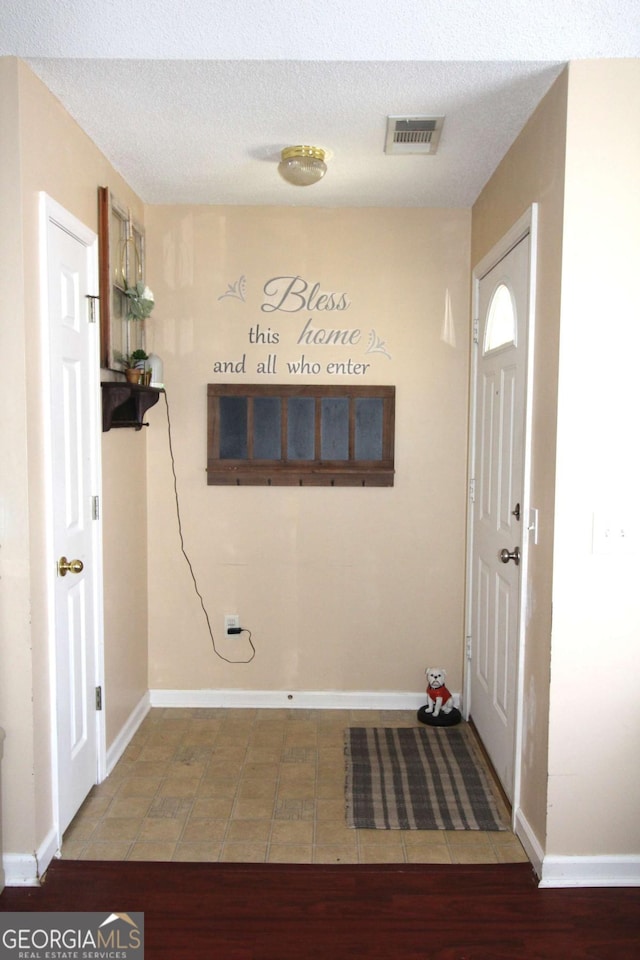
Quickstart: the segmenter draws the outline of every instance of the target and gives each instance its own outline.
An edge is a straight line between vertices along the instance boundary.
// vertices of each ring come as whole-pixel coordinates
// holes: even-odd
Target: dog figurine
[[[443,714],[449,714],[454,707],[452,695],[445,685],[446,673],[444,669],[440,668],[427,668],[425,672],[427,679],[427,704],[424,712],[428,714],[432,714],[434,718],[438,716],[441,710]]]

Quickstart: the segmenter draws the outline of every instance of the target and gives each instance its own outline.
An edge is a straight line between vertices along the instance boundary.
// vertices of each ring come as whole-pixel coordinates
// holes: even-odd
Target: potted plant
[[[120,354],[117,359],[123,365],[125,377],[129,383],[138,384],[146,374],[145,366],[148,359],[147,353],[143,349],[139,348],[127,355]]]

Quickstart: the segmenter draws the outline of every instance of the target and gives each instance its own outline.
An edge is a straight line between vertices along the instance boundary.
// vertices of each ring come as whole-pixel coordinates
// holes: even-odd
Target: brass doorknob
[[[60,558],[58,565],[58,574],[63,577],[69,572],[77,574],[83,570],[83,561],[76,559],[70,561],[64,556]]]

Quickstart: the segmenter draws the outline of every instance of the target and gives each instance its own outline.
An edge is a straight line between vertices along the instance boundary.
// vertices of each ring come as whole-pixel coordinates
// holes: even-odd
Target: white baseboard
[[[640,855],[594,856],[546,856],[542,846],[521,810],[515,812],[514,830],[521,842],[539,880],[539,888],[568,887],[630,887],[640,886]]]
[[[618,856],[545,856],[543,860],[539,886],[544,888],[563,887],[633,887],[640,886],[640,855],[620,855]]]
[[[150,691],[150,707],[177,707],[186,708],[209,707],[317,709],[384,710],[417,710],[426,703],[426,694],[388,691],[378,692],[348,691],[273,691],[251,690],[180,690],[156,689]],[[459,695],[453,694],[454,703],[459,703]]]
[[[39,886],[39,874],[37,858],[35,854],[19,854],[5,853],[3,856],[3,864],[5,876],[5,883],[7,887],[14,886]]]
[[[34,854],[3,854],[3,864],[6,886],[39,886],[40,878],[45,872],[51,861],[58,852],[58,842],[56,830],[51,829],[43,842]]]
[[[522,844],[525,851],[538,878],[542,876],[542,865],[544,857],[544,852],[543,848],[530,824],[520,808],[515,811],[514,822],[514,832]]]
[[[57,831],[53,827],[39,848],[36,854],[38,873],[39,877],[43,876],[51,861],[59,852],[59,843]]]
[[[151,705],[149,691],[141,699],[129,716],[127,720],[107,750],[106,757],[106,775],[108,776],[112,771],[150,709]]]
[[[58,852],[59,845],[56,830],[52,829],[34,854],[4,854],[3,859],[6,886],[38,886],[40,878]],[[130,715],[107,751],[106,758],[106,775],[110,774],[150,709],[150,700],[148,692],[141,699]]]

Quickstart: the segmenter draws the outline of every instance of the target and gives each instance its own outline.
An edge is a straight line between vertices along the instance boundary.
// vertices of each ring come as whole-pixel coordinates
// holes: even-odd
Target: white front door
[[[474,386],[472,432],[472,497],[470,526],[468,628],[471,639],[467,690],[470,714],[508,797],[513,801],[516,733],[518,710],[518,671],[522,574],[527,544],[526,532],[525,449],[527,361],[530,270],[530,236],[526,234],[486,271],[474,274],[477,319],[474,350]]]
[[[96,708],[96,690],[101,672],[98,668],[101,643],[101,605],[100,530],[97,499],[99,470],[98,423],[98,322],[91,322],[91,296],[97,292],[96,236],[45,197],[46,271],[45,343],[49,349],[50,504],[51,526],[52,615],[54,666],[53,690],[55,739],[54,752],[57,756],[58,831],[60,838],[98,778],[99,737],[101,730]]]

